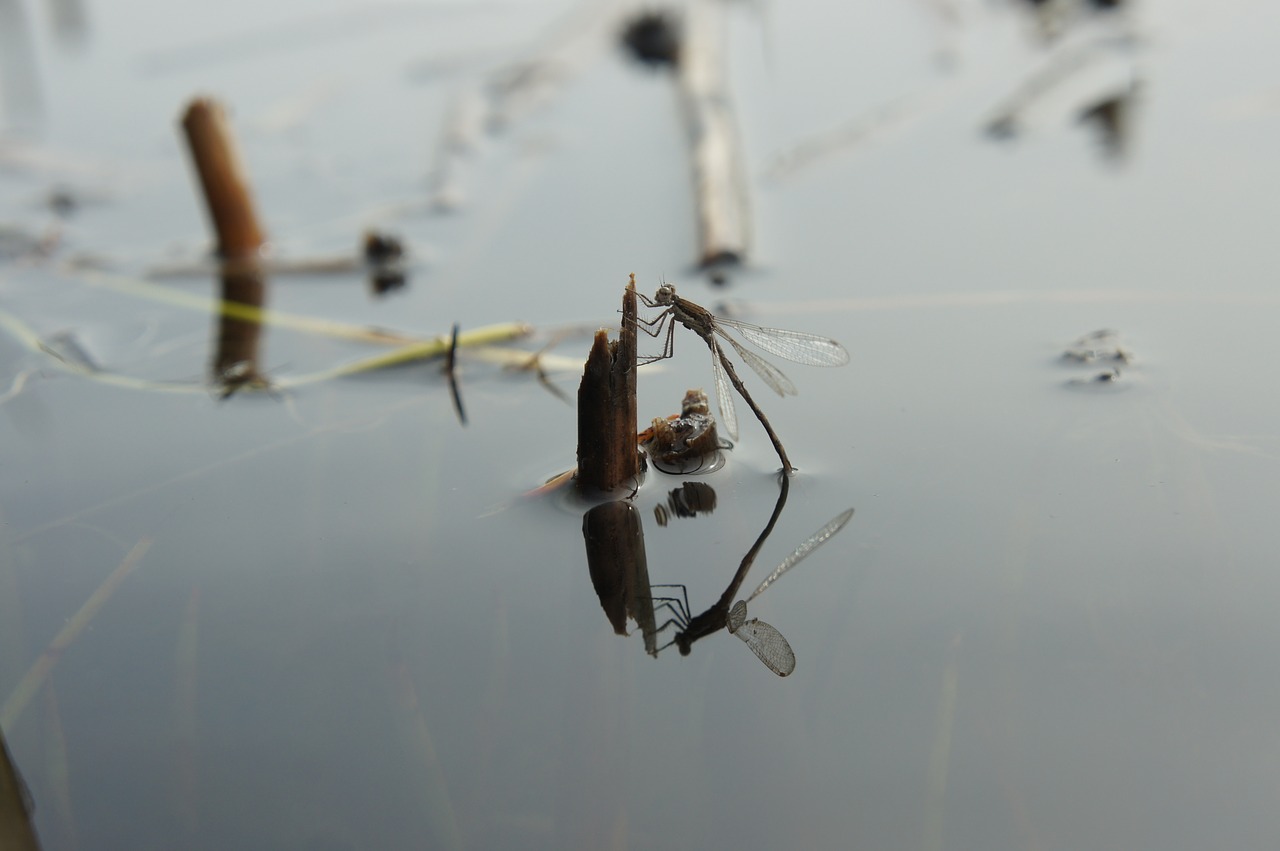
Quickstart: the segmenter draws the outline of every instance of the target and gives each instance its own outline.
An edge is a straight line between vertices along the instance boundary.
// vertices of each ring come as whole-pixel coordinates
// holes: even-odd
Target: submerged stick
[[[61,655],[85,629],[99,610],[143,557],[152,543],[151,538],[142,538],[130,551],[121,562],[57,634],[47,648],[36,661],[0,708],[0,728],[11,729],[45,680]]]
[[[578,395],[578,475],[576,480],[580,491],[609,493],[633,482],[640,473],[640,456],[637,448],[636,355],[637,351],[636,328],[638,310],[634,274],[625,290],[619,339],[611,343],[604,328],[597,332],[585,368]]]
[[[678,63],[679,96],[690,144],[696,209],[699,228],[700,252],[699,263],[702,268],[744,262],[749,247],[750,237],[749,207],[740,141],[727,88],[723,54],[723,3],[695,3],[689,11],[688,24]]]
[[[186,835],[188,845],[195,845],[199,832],[199,816],[200,812],[198,758],[199,733],[198,710],[198,665],[199,643],[200,589],[197,585],[190,593],[177,639],[174,653],[175,669],[175,691],[173,723],[174,780],[173,789],[175,815]]]
[[[183,115],[182,124],[212,222],[217,234],[219,252],[225,261],[249,260],[255,258],[265,241],[264,232],[260,225],[253,205],[248,178],[243,168],[223,107],[211,98],[197,98],[192,101]]]
[[[44,772],[49,801],[52,806],[41,818],[46,827],[45,840],[51,847],[80,848],[72,806],[72,791],[70,761],[70,750],[60,711],[54,682],[48,681],[43,689],[45,706],[44,726],[45,746]]]
[[[397,646],[388,662],[388,676],[391,692],[394,729],[408,759],[407,766],[411,769],[410,788],[420,802],[425,827],[430,836],[420,835],[413,846],[461,850],[465,844],[451,796],[448,781],[436,749],[427,716],[406,659]]]

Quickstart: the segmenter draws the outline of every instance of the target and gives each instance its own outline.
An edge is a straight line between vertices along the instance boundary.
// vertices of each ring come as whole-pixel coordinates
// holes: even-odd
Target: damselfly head
[[[676,291],[674,284],[664,283],[660,285],[655,294],[654,301],[657,305],[671,305],[675,303]]]

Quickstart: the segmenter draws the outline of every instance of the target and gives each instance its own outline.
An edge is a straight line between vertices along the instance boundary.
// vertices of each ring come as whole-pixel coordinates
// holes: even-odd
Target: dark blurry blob
[[[34,809],[29,793],[7,749],[2,732],[0,730],[0,848],[4,851],[39,851],[39,846],[31,819]]]
[[[1120,93],[1109,96],[1085,108],[1080,112],[1079,121],[1095,129],[1098,134],[1102,150],[1108,157],[1118,160],[1124,158],[1130,147],[1132,120],[1135,107],[1135,98],[1136,86]]]
[[[679,64],[680,52],[681,30],[679,19],[675,13],[666,11],[652,11],[640,13],[627,22],[622,34],[622,41],[634,60],[653,66],[675,66]]]
[[[83,0],[46,0],[52,28],[58,42],[64,48],[77,50],[83,48],[88,40],[89,28],[88,19]]]
[[[660,526],[666,526],[672,516],[679,518],[692,518],[702,514],[709,514],[714,511],[717,501],[716,492],[711,486],[700,482],[687,482],[669,492],[666,503],[655,506],[655,515]]]
[[[363,249],[363,256],[369,268],[369,287],[374,296],[382,296],[405,287],[407,283],[407,274],[403,264],[404,248],[400,238],[388,234],[370,231],[365,234]]]

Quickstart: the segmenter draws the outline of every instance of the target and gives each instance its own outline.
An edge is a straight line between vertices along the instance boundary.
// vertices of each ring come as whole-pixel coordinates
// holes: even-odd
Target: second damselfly
[[[835,340],[808,333],[760,326],[716,315],[702,306],[677,295],[674,285],[662,283],[652,299],[640,294],[647,307],[664,308],[653,320],[640,320],[640,327],[652,336],[659,337],[666,331],[663,351],[651,360],[663,359],[672,356],[674,330],[677,322],[695,332],[706,342],[712,353],[712,367],[721,417],[721,428],[734,439],[738,438],[737,419],[731,392],[736,389],[762,424],[783,464],[784,473],[790,475],[794,469],[785,450],[764,414],[745,387],[719,341],[727,341],[741,359],[749,365],[769,387],[781,396],[797,394],[795,385],[773,364],[748,349],[725,329],[731,329],[753,345],[770,354],[797,363],[816,366],[840,366],[849,363],[848,351]]]

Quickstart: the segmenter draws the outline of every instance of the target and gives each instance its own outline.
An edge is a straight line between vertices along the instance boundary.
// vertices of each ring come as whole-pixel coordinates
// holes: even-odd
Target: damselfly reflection
[[[675,624],[680,630],[671,643],[676,644],[683,656],[688,654],[694,641],[721,628],[725,628],[744,642],[763,663],[780,676],[787,676],[795,670],[795,655],[785,637],[773,626],[757,618],[747,619],[747,605],[802,560],[841,530],[853,516],[855,510],[850,508],[834,518],[804,541],[771,572],[749,596],[739,600],[726,610],[724,599],[710,610],[696,617],[691,616],[686,591],[683,585],[653,586],[679,588],[682,596],[653,598],[674,615],[664,626]]]
[[[741,359],[749,365],[769,387],[781,396],[797,394],[795,386],[778,368],[748,349],[725,331],[731,328],[761,350],[793,362],[817,366],[839,366],[848,363],[849,355],[842,345],[831,339],[807,333],[759,326],[715,315],[705,308],[677,295],[674,285],[663,283],[652,299],[640,295],[646,306],[665,308],[658,316],[651,320],[641,320],[639,324],[650,336],[658,337],[666,330],[663,351],[648,362],[672,356],[675,323],[679,322],[696,333],[706,342],[712,353],[712,366],[721,417],[720,425],[733,440],[738,438],[736,413],[731,390],[736,389],[762,424],[783,464],[785,474],[790,474],[794,469],[780,441],[763,413],[744,386],[731,361],[724,353],[716,337],[727,341]]]

